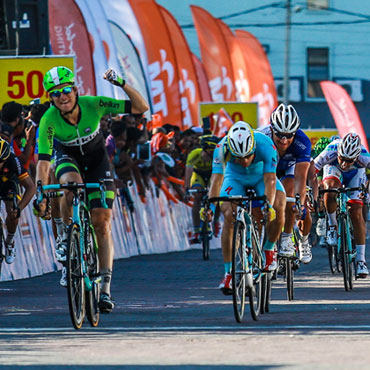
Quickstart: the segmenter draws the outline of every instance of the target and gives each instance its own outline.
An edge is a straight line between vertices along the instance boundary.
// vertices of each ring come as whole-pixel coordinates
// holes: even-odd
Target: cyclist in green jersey
[[[102,178],[106,179],[106,196],[108,209],[104,209],[101,204],[100,195],[93,191],[87,191],[92,220],[98,239],[100,272],[102,277],[101,295],[99,302],[100,312],[110,312],[115,306],[110,294],[110,287],[113,265],[113,243],[111,229],[112,208],[115,191],[108,157],[105,146],[105,140],[99,128],[100,119],[107,114],[130,113],[144,113],[148,108],[148,104],[138,91],[129,85],[112,69],[107,70],[103,77],[108,81],[124,90],[130,100],[118,100],[101,96],[79,96],[73,72],[64,66],[59,66],[51,69],[44,76],[43,86],[48,93],[52,105],[41,119],[39,129],[39,155],[36,174],[36,181],[41,180],[42,184],[47,184],[50,168],[50,161],[53,149],[53,138],[58,141],[56,152],[56,167],[55,174],[59,183],[74,182],[97,182]],[[62,201],[62,213],[65,224],[69,223],[71,211],[71,194],[66,193]],[[39,204],[35,204],[36,214],[42,217],[46,215],[46,201],[44,200]],[[61,242],[60,249],[65,250],[65,243]],[[65,232],[62,239],[66,239]]]

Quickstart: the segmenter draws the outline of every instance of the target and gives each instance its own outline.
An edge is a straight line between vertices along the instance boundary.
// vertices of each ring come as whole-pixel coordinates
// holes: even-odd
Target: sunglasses
[[[295,133],[282,133],[275,131],[273,131],[276,136],[280,139],[290,139],[294,137],[295,135]]]
[[[66,95],[71,93],[73,89],[73,87],[71,86],[67,86],[62,88],[53,90],[54,91],[49,92],[50,96],[53,97],[59,98],[60,97],[62,93]]]
[[[346,163],[352,163],[356,160],[355,159],[351,159],[343,157],[339,157],[341,161],[345,162]]]

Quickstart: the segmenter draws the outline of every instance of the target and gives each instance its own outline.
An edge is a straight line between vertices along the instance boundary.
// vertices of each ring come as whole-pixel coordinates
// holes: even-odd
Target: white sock
[[[334,213],[328,213],[328,220],[329,226],[337,226],[336,212],[332,212]]]
[[[308,241],[308,239],[309,235],[303,235],[301,238],[301,240],[303,243]]]
[[[365,245],[356,245],[356,261],[359,262],[366,262],[365,255]]]

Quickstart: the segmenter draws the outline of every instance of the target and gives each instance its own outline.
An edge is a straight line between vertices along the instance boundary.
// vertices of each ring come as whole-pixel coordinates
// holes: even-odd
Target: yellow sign
[[[200,103],[200,122],[202,122],[202,119],[206,117],[210,117],[210,121],[213,122],[215,121],[215,116],[219,114],[222,107],[228,114],[234,123],[241,120],[246,122],[250,124],[253,128],[257,128],[258,124],[258,103],[223,102],[225,103]]]
[[[46,72],[55,66],[62,65],[74,70],[74,56],[47,56],[35,57],[31,56],[29,57],[1,57],[0,60],[0,107],[5,103],[11,101],[15,101],[21,104],[28,105],[33,100],[39,98],[47,98],[46,93],[43,88],[42,81]]]
[[[310,138],[312,146],[313,147],[320,138],[325,137],[330,138],[331,136],[338,135],[338,130],[334,129],[326,130],[328,129],[303,129],[304,133]]]

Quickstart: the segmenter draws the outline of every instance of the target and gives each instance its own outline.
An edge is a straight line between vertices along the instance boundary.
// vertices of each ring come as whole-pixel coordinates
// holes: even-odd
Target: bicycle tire
[[[68,229],[67,248],[67,290],[70,316],[72,323],[75,329],[81,329],[85,315],[85,290],[83,278],[82,265],[81,263],[82,259],[80,245],[80,234],[77,224],[71,224]]]
[[[288,257],[289,258],[285,258],[285,265],[287,289],[287,297],[289,301],[295,300],[294,299],[294,271],[292,267],[293,263],[293,262],[292,258]]]
[[[234,315],[237,322],[241,324],[244,314],[245,310],[246,290],[246,269],[248,264],[246,251],[243,242],[244,226],[242,222],[236,221],[234,225],[232,247],[232,287],[233,305]]]
[[[272,289],[272,274],[270,273],[265,275],[267,276],[267,280],[266,293],[265,306],[265,312],[268,313],[270,312],[271,293]]]
[[[259,240],[255,231],[253,228],[252,233],[252,254],[253,252],[252,261],[253,283],[253,288],[249,290],[248,295],[249,299],[250,311],[253,320],[257,320],[261,310],[262,292],[262,257],[259,251],[260,246],[259,245]]]
[[[209,260],[210,256],[210,240],[208,232],[208,223],[206,222],[202,222],[201,234],[202,250],[203,256],[203,260]]]
[[[4,238],[3,223],[1,219],[0,222],[0,276],[1,278],[2,267],[5,255],[4,252]]]
[[[349,281],[350,277],[348,253],[346,233],[346,227],[344,217],[343,215],[339,215],[339,220],[338,224],[340,232],[340,254],[342,265],[342,269],[344,285],[345,291],[350,291],[350,285]]]
[[[262,277],[262,287],[261,304],[260,313],[263,314],[265,314],[266,313],[265,306],[266,308],[267,290],[267,275],[265,272]]]
[[[98,280],[99,274],[99,262],[97,253],[98,249],[97,247],[96,240],[94,237],[92,225],[88,221],[88,228],[85,234],[86,258],[88,273],[92,285],[92,289],[90,291],[86,291],[86,298],[85,296],[86,304],[86,315],[91,326],[93,327],[97,327],[99,323],[100,315],[98,305],[100,294],[100,285]]]
[[[332,274],[334,274],[336,273],[336,269],[337,261],[335,253],[335,246],[329,245],[327,244],[328,257],[330,270]]]

